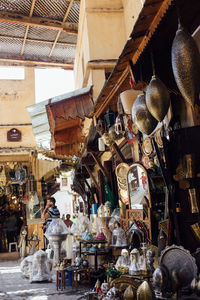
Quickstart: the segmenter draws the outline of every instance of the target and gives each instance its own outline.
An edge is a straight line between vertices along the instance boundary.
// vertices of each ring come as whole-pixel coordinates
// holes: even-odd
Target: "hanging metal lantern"
[[[166,115],[169,109],[170,101],[170,96],[168,91],[166,87],[163,83],[157,76],[153,75],[151,80],[146,90],[146,104],[148,109],[151,114],[157,121],[161,122],[164,118]]]
[[[96,131],[101,135],[103,135],[105,131],[105,124],[103,120],[101,119],[99,119],[96,126]]]
[[[179,27],[176,33],[176,35],[173,41],[172,48],[172,67],[175,80],[180,91],[185,100],[192,106],[196,103],[194,102],[199,100],[200,86],[199,82],[200,78],[200,55],[196,44],[194,40],[190,34],[179,24]]]
[[[121,119],[120,115],[118,115],[115,121],[115,126],[114,124],[116,135],[117,133],[118,137],[122,138],[123,137],[125,132],[122,117]]]
[[[121,101],[120,97],[119,96],[117,103],[117,110],[119,115],[123,115],[124,113],[123,107]]]
[[[106,119],[107,128],[109,128],[113,126],[115,122],[115,113],[109,108],[105,115],[104,114],[105,121]]]
[[[132,118],[133,122],[134,122],[139,130],[140,131],[145,134],[147,135],[151,134],[156,127],[158,123],[156,119],[151,115],[147,107],[145,100],[145,96],[144,94],[140,94],[137,98],[133,105],[132,110]]]
[[[19,166],[19,167],[15,172],[15,176],[16,180],[19,184],[20,185],[24,184],[27,178],[27,174],[26,169],[21,166]]]

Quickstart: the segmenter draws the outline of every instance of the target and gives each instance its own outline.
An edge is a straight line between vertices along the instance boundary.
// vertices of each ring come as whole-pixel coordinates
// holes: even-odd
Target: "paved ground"
[[[19,267],[21,261],[0,261],[0,299],[4,299],[9,300],[11,299],[16,300],[20,299],[21,300],[51,300],[55,299],[62,300],[76,300],[82,297],[85,292],[89,290],[89,287],[83,286],[77,289],[75,288],[68,287],[63,291],[57,291],[56,288],[55,282],[49,283],[29,283],[29,280],[22,277],[22,274]]]

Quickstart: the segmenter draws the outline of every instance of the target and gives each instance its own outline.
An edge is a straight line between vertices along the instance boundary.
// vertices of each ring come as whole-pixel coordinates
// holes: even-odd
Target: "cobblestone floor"
[[[83,296],[85,292],[89,290],[90,288],[86,286],[82,286],[78,289],[70,287],[66,287],[66,289],[62,291],[57,291],[56,288],[55,282],[49,283],[29,283],[28,279],[22,277],[22,274],[19,267],[21,261],[0,261],[0,299],[10,300],[11,299],[16,300],[20,299],[21,300],[51,300],[55,299],[62,300],[78,300]]]

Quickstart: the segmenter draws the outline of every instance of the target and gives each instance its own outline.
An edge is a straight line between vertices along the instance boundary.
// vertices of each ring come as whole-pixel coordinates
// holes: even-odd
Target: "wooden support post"
[[[88,188],[91,193],[92,193],[91,187],[90,186],[85,177],[84,180],[84,181]]]
[[[90,152],[90,153],[94,160],[97,164],[105,177],[108,183],[109,180],[109,177],[105,169],[99,160],[94,154],[95,153]]]
[[[105,202],[105,189],[104,176],[101,170],[98,171],[98,176],[100,185],[99,196],[99,205],[104,204]]]
[[[112,148],[115,153],[119,159],[121,163],[123,163],[121,162],[127,163],[127,161],[120,150],[116,143],[115,142],[112,146]]]
[[[99,191],[99,187],[97,182],[89,167],[87,164],[84,164],[84,165],[88,172],[94,184],[98,191]]]

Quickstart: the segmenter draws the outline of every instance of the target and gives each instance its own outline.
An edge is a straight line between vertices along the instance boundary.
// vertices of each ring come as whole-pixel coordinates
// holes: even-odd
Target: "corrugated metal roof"
[[[80,0],[7,0],[0,0],[0,64],[10,65],[45,66],[59,66],[68,69],[73,69],[73,64],[77,39],[77,35],[79,18]]]

